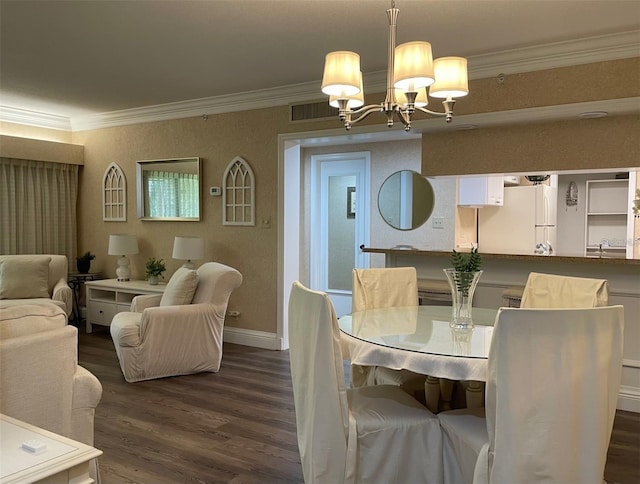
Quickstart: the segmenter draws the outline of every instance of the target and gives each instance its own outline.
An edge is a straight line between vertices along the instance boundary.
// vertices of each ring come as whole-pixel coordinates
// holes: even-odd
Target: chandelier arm
[[[352,116],[350,123],[351,125],[355,124],[364,119],[374,112],[379,112],[383,111],[382,105],[369,105],[358,109],[351,112],[351,116],[356,115],[358,116],[354,120]]]
[[[405,131],[409,131],[411,128],[411,117],[408,111],[403,110],[398,107],[396,111],[398,119],[402,122],[405,128]]]
[[[441,117],[446,116],[447,113],[443,112],[438,112],[427,109],[422,107],[416,106],[414,111],[419,111],[433,116],[437,116]]]

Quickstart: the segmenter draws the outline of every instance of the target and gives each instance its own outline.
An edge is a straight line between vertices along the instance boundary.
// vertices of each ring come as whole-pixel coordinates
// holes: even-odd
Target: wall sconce
[[[190,269],[195,269],[195,265],[192,260],[204,259],[204,246],[202,237],[180,236],[176,236],[174,239],[174,244],[172,258],[178,260],[186,260],[182,267]]]
[[[129,281],[130,272],[129,267],[130,262],[127,255],[137,254],[139,252],[137,240],[136,236],[125,234],[113,234],[109,236],[109,240],[108,255],[118,255],[122,256],[118,260],[118,267],[116,271],[117,279],[119,281]]]

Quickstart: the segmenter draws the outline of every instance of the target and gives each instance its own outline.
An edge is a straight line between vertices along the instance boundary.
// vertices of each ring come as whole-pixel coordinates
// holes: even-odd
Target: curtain
[[[77,228],[76,209],[78,185],[78,165],[5,158],[0,158],[0,254],[57,254],[66,255],[71,268],[76,255],[77,245]]]
[[[144,184],[148,189],[146,202],[153,199],[153,203],[145,203],[145,207],[149,207],[149,213],[144,216],[159,217],[199,217],[198,189],[199,191],[198,174],[157,171],[149,171],[144,174],[145,180]]]

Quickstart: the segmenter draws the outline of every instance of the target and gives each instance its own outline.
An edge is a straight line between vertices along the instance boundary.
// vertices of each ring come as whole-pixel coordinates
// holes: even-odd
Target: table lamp
[[[118,255],[122,256],[118,260],[118,267],[116,271],[117,279],[119,281],[129,281],[130,272],[129,267],[129,260],[127,255],[136,254],[139,252],[136,236],[125,234],[113,234],[109,236],[109,240],[108,255]]]
[[[204,259],[204,246],[202,237],[180,236],[175,236],[174,242],[172,258],[179,260],[186,260],[182,267],[190,269],[195,269],[195,264],[191,261],[194,259]]]

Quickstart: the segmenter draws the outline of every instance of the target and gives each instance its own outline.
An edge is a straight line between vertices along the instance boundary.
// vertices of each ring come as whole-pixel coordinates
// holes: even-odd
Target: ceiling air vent
[[[324,101],[312,103],[293,105],[290,106],[290,118],[291,122],[296,122],[321,119],[336,118],[338,117],[339,109],[329,106],[328,102],[325,99]]]

